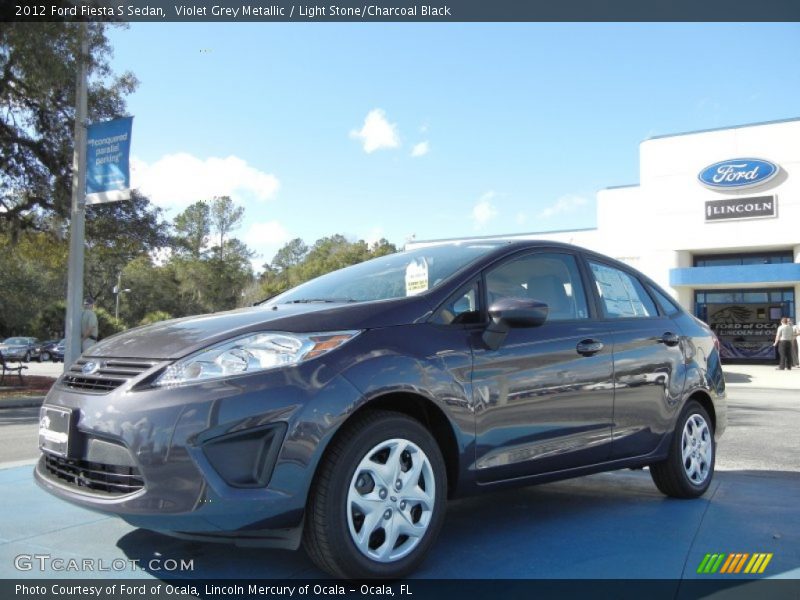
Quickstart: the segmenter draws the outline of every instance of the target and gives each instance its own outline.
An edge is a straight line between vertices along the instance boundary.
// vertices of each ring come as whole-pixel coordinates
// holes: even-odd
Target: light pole
[[[81,47],[78,59],[78,72],[76,86],[76,99],[72,180],[72,198],[70,220],[70,248],[68,266],[67,312],[66,310],[64,368],[67,369],[81,355],[81,324],[83,300],[85,225],[85,179],[86,147],[87,85],[87,66],[89,50],[87,22],[82,22],[80,26]]]
[[[126,293],[132,290],[129,288],[121,289],[121,270],[118,275],[117,285],[113,288],[113,292],[115,295],[115,320],[119,320],[119,308],[120,294],[124,292]]]

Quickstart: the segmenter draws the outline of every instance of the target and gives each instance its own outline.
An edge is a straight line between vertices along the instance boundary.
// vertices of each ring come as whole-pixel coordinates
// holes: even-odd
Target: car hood
[[[176,359],[221,341],[258,331],[309,332],[363,329],[402,325],[421,321],[430,317],[431,309],[423,295],[408,298],[362,303],[333,303],[271,304],[255,307],[165,321],[127,331],[108,338],[91,347],[84,355],[96,357],[116,357],[154,359]]]

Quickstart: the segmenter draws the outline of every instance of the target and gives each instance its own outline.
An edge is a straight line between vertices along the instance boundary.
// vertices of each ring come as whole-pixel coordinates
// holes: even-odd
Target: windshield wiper
[[[343,303],[356,302],[356,300],[349,298],[320,298],[316,299],[299,299],[291,300],[284,303],[286,304],[314,303]]]

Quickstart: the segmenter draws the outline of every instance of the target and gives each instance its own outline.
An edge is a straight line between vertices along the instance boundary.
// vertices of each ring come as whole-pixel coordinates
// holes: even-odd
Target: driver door
[[[610,457],[614,401],[612,339],[601,322],[594,318],[579,265],[579,255],[561,251],[541,251],[510,259],[485,273],[486,300],[489,306],[500,297],[514,297],[545,302],[549,308],[548,319],[539,327],[510,329],[505,340],[497,350],[488,349],[478,334],[473,336],[473,388],[476,417],[476,467],[479,481],[487,482],[557,471],[604,461]]]

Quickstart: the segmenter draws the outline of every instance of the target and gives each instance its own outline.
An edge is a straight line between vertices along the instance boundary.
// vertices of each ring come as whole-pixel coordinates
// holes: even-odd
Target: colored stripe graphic
[[[725,562],[720,571],[722,573],[727,573],[731,571],[732,565],[736,563],[737,558],[737,554],[729,554]]]
[[[767,553],[765,559],[760,568],[757,573],[763,573],[767,566],[773,556],[773,553]]]
[[[696,572],[700,574],[714,574],[718,572],[721,574],[759,574],[764,572],[767,566],[773,557],[773,553],[731,553],[727,554],[719,553],[707,553],[699,565]]]

